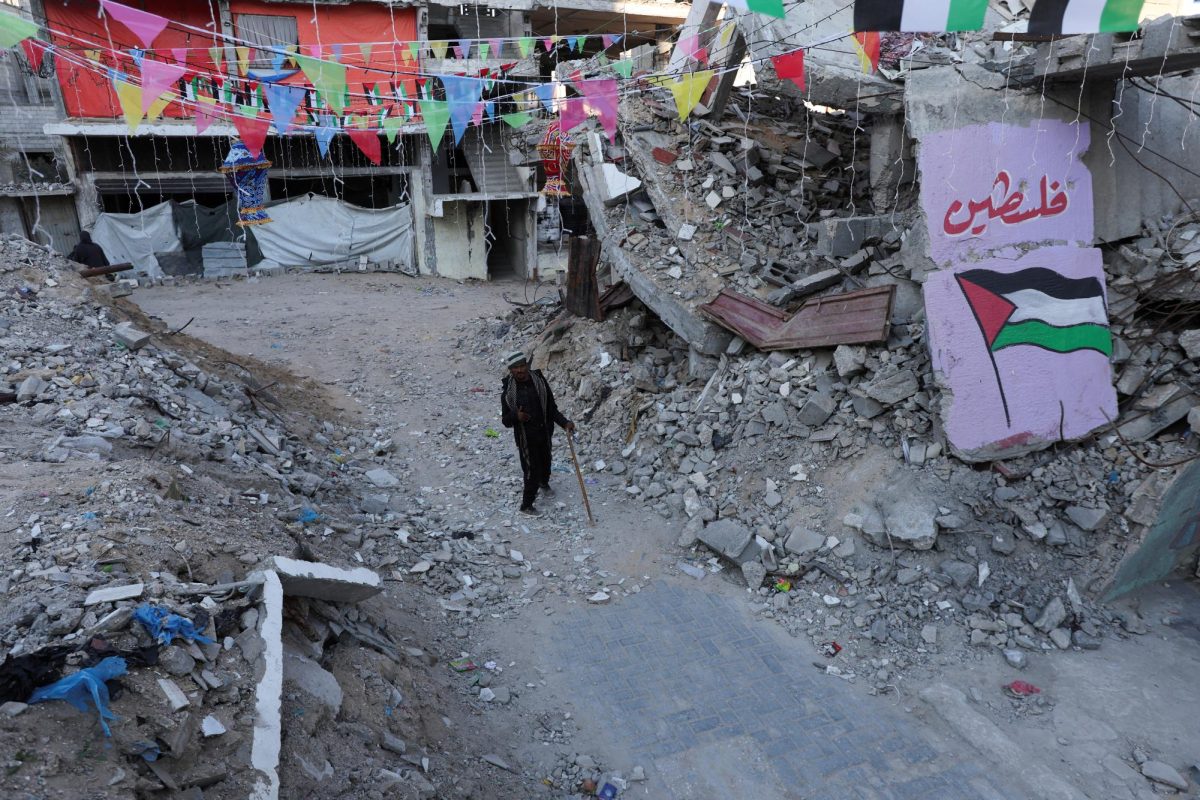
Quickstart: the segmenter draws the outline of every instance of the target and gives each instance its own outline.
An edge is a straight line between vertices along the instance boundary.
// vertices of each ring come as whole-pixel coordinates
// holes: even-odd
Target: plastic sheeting
[[[110,263],[132,263],[136,271],[152,277],[161,277],[162,273],[156,253],[182,253],[183,247],[175,222],[174,213],[171,202],[165,202],[140,212],[128,214],[104,213],[100,214],[92,231],[92,239],[103,248]]]
[[[365,209],[331,198],[310,194],[304,197],[269,207],[272,223],[258,226],[252,231],[264,258],[285,266],[318,266],[348,261],[363,256],[376,263],[392,261],[403,267],[412,267],[414,259],[412,215],[409,205],[400,205],[382,209]]]

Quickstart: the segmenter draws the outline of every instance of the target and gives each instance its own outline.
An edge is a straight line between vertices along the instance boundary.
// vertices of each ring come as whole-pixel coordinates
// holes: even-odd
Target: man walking
[[[534,504],[539,490],[552,492],[549,482],[551,463],[551,443],[554,423],[562,427],[572,436],[576,426],[559,412],[550,386],[540,371],[530,369],[525,355],[519,351],[507,355],[505,362],[510,374],[503,379],[501,397],[502,422],[505,427],[513,428],[523,474],[523,492],[521,512],[530,515],[537,515]]]

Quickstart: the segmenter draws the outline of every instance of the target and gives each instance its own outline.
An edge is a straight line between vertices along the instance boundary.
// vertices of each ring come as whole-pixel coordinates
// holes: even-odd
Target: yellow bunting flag
[[[130,133],[134,135],[144,118],[145,114],[142,109],[142,90],[140,86],[123,81],[115,80],[113,85]]]
[[[211,59],[217,71],[221,71],[223,60],[223,47],[212,47],[208,49]]]
[[[250,59],[250,47],[238,46],[236,50],[238,61],[238,66],[239,74],[244,76],[248,74]]]
[[[666,76],[655,76],[648,78],[651,82],[669,89],[674,97],[678,114],[681,121],[685,121],[699,102],[715,74],[714,70],[703,70],[683,75],[674,80]]]
[[[435,58],[440,60],[445,59],[448,46],[448,42],[443,40],[430,41],[430,48]]]

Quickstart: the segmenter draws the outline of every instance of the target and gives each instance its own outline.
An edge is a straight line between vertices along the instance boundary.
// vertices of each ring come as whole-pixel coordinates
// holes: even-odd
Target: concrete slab
[[[267,571],[262,574],[263,582],[263,594],[259,619],[259,632],[264,644],[261,659],[255,668],[259,678],[255,691],[255,716],[250,765],[259,773],[250,794],[250,800],[278,800],[280,781],[278,773],[281,748],[281,714],[283,675],[284,671],[282,633],[284,591],[281,583],[275,571]]]
[[[376,573],[366,568],[344,569],[325,564],[275,556],[271,562],[286,595],[307,597],[334,602],[359,602],[382,592],[381,580]]]
[[[109,587],[94,590],[88,594],[84,601],[85,607],[107,602],[113,602],[140,597],[144,590],[144,583],[140,583]]]

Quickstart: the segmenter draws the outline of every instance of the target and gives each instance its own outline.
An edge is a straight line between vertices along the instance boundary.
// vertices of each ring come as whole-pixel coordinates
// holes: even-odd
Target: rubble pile
[[[24,239],[0,240],[0,339],[6,355],[0,386],[0,419],[5,427],[0,517],[9,566],[0,576],[0,748],[6,753],[0,791],[4,796],[79,797],[146,797],[166,789],[196,798],[245,798],[270,785],[280,762],[284,791],[361,787],[371,796],[429,797],[449,786],[467,786],[487,769],[460,742],[434,760],[429,720],[442,720],[457,687],[413,641],[438,649],[453,646],[423,626],[442,613],[419,592],[401,607],[376,601],[357,605],[382,587],[376,573],[360,568],[353,581],[338,583],[333,568],[272,557],[292,553],[314,562],[390,564],[358,504],[386,474],[383,436],[319,421],[324,408],[312,390],[259,363],[247,363],[182,335],[174,336],[107,291],[116,284],[82,281],[71,263]],[[49,702],[90,681],[105,705]],[[372,745],[374,755],[342,764],[353,741]],[[411,547],[441,558],[419,527]],[[280,713],[305,724],[280,727]],[[508,551],[496,561],[516,565]],[[35,690],[51,694],[36,704]]]
[[[588,134],[610,162],[606,174],[617,164],[646,183],[647,191],[633,191],[627,199],[609,190],[608,229],[626,232],[623,244],[632,255],[663,273],[685,301],[705,297],[715,278],[742,292],[777,289],[769,300],[782,305],[854,275],[879,260],[889,269],[905,226],[902,214],[885,226],[848,230],[836,221],[873,212],[868,157],[869,135],[854,112],[803,110],[804,126],[780,123],[755,101],[746,120],[727,117],[720,123],[699,120],[686,127],[654,115],[648,107],[630,102],[621,108],[632,129],[623,146],[603,146],[598,134]],[[911,186],[888,200],[905,207]],[[866,284],[851,278],[851,288]]]
[[[697,355],[638,302],[598,323],[526,308],[489,323],[475,346],[494,360],[502,350],[525,347],[560,387],[560,405],[568,402],[594,469],[621,477],[628,493],[665,518],[685,521],[683,572],[699,579],[717,571],[738,570],[756,594],[758,609],[819,646],[839,641],[838,670],[864,677],[880,692],[892,685],[896,669],[992,651],[1019,667],[1037,654],[1058,649],[1100,647],[1105,637],[1145,631],[1136,617],[1116,617],[1093,602],[1140,527],[1153,523],[1170,471],[1152,467],[1195,457],[1193,432],[1171,428],[1196,407],[1199,332],[1152,328],[1144,317],[1153,299],[1133,293],[1133,274],[1112,274],[1113,307],[1128,295],[1130,322],[1113,332],[1142,338],[1135,346],[1117,345],[1121,394],[1133,398],[1119,423],[1122,432],[1140,418],[1154,419],[1152,431],[1122,441],[1109,429],[1084,442],[999,463],[987,472],[948,456],[939,429],[938,402],[920,310],[894,328],[886,346],[730,355],[711,360]],[[1200,243],[1191,226],[1170,221],[1160,232],[1117,251],[1128,262],[1170,233],[1172,253],[1187,258]],[[1145,415],[1183,397],[1182,413]]]

